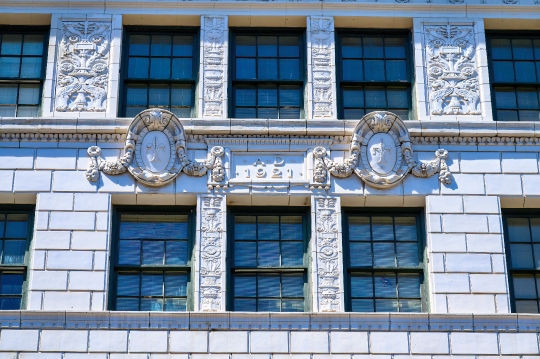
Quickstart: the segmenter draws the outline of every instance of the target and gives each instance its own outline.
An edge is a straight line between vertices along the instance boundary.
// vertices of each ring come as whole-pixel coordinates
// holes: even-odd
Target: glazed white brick
[[[329,351],[328,332],[297,332],[295,331],[291,333],[290,341],[291,345],[291,353],[328,353]]]
[[[437,233],[442,232],[442,228],[441,215],[439,214],[429,214],[428,219],[427,227],[427,231],[433,233]]]
[[[353,354],[353,359],[391,359],[392,357],[392,355],[378,355],[360,354],[355,354],[354,356]]]
[[[470,293],[469,275],[467,274],[433,274],[433,285],[435,293]]]
[[[76,193],[74,203],[75,203],[74,207],[75,211],[108,211],[110,199],[110,195],[106,193]]]
[[[411,332],[410,337],[411,353],[416,354],[445,354],[449,353],[449,339],[447,333],[427,333]]]
[[[18,352],[3,352],[5,353],[0,352],[0,359],[17,359],[18,354],[16,353]],[[21,358],[23,353],[20,354]]]
[[[375,354],[382,353],[380,354],[392,353],[396,354],[405,353],[409,353],[408,338],[408,334],[405,332],[372,332],[370,335],[370,343],[371,353]]]
[[[501,173],[501,165],[500,154],[497,152],[460,152],[460,164],[462,173]]]
[[[34,235],[34,242],[35,240],[34,249],[69,249],[70,245],[70,241],[71,233],[68,231],[36,231]]]
[[[538,173],[538,162],[536,153],[520,152],[502,152],[502,169],[503,173]]]
[[[104,292],[93,291],[92,293],[90,310],[93,311],[101,311],[106,310],[105,306],[106,300],[106,293]]]
[[[99,232],[81,231],[72,231],[71,249],[76,250],[106,250],[108,241],[108,233],[103,231]]]
[[[351,355],[349,354],[313,354],[312,357],[314,359],[351,359]]]
[[[34,250],[31,260],[31,268],[40,270],[38,269],[44,270],[45,268],[45,260],[47,252],[45,251],[38,250]]]
[[[67,271],[32,271],[30,286],[31,290],[66,290],[67,288],[68,277],[67,276]]]
[[[331,344],[330,349],[331,353],[369,353],[368,340],[368,336],[366,332],[331,332]]]
[[[109,217],[107,212],[98,212],[96,215],[96,225],[95,229],[104,231],[108,230],[109,224]]]
[[[110,359],[148,359],[148,355],[146,354],[135,354],[131,353],[127,354],[111,353],[109,356]]]
[[[128,332],[124,331],[106,330],[107,331],[99,330],[91,330],[89,337],[89,352],[127,352],[127,340]]]
[[[522,195],[521,176],[512,174],[485,174],[486,188],[486,194],[491,195],[516,195],[518,196]]]
[[[95,230],[96,214],[93,212],[51,212],[50,229],[56,229],[63,230],[61,229],[84,230]]]
[[[187,353],[206,353],[208,350],[208,332],[204,331],[171,331],[170,336],[170,352]]]
[[[85,171],[54,171],[53,189],[52,187],[53,192],[96,192],[97,190],[96,184],[87,180],[85,175]]]
[[[38,353],[20,353],[19,355],[19,359],[62,359],[62,353],[42,352]]]
[[[498,215],[488,215],[489,232],[492,233],[502,233],[502,228],[501,217]]]
[[[446,268],[447,272],[462,272],[475,273],[490,272],[492,271],[491,260],[491,256],[488,254],[462,254],[450,253],[446,255]]]
[[[444,195],[452,194],[475,195],[483,195],[485,192],[484,175],[480,174],[453,174],[452,177],[453,177],[452,182],[450,185],[441,186],[441,194]]]
[[[87,352],[88,331],[84,330],[42,330],[41,334],[40,349],[42,351],[67,352]]]
[[[272,354],[272,359],[311,359],[311,355],[309,354],[274,354],[273,356]]]
[[[37,209],[42,210],[71,211],[73,208],[73,193],[39,193],[37,201]]]
[[[166,331],[130,331],[128,345],[128,351],[136,353],[139,352],[167,352],[167,344],[168,340]]]
[[[230,356],[227,354],[192,354],[191,357],[191,359],[230,359]]]
[[[510,313],[509,299],[508,294],[497,294],[496,296],[495,294],[496,307],[497,313],[502,313],[502,314],[506,313]]]
[[[487,253],[503,253],[503,242],[501,234],[466,234],[467,244],[467,248],[468,252]]]
[[[443,231],[447,233],[486,233],[489,231],[488,226],[487,215],[469,214],[465,215],[451,214],[442,214],[443,224]]]
[[[0,148],[0,158],[2,158],[2,161],[0,161],[0,169],[32,169],[34,164],[35,149],[15,148]]]
[[[431,213],[463,213],[463,201],[461,196],[428,196],[427,199],[428,211]]]
[[[2,329],[0,333],[0,351],[37,351],[38,347],[39,331],[37,330],[22,330]]]
[[[493,295],[479,294],[447,294],[448,312],[454,314],[462,313],[467,314],[490,314],[496,312],[494,296]]]
[[[501,354],[509,354],[513,355],[526,354],[539,354],[537,333],[500,333]]]
[[[35,216],[36,216],[35,221],[35,229],[38,230],[47,230],[49,227],[49,212],[45,211],[36,211]]]
[[[430,267],[432,272],[445,272],[445,255],[441,253],[430,253],[429,255],[429,259]]]
[[[12,170],[0,170],[0,192],[11,192],[13,191],[13,187],[14,171]]]
[[[471,288],[473,293],[507,293],[506,284],[506,276],[503,274],[471,274],[470,277],[471,284]]]
[[[244,331],[217,332],[215,331],[210,333],[210,337],[209,341],[210,345],[210,353],[247,353],[248,349],[248,332]]]
[[[107,252],[103,251],[95,251],[94,254],[94,265],[93,269],[96,270],[107,270],[108,256]]]
[[[150,357],[150,359],[188,359],[190,355],[186,354],[151,354]]]
[[[67,170],[76,168],[77,153],[77,149],[55,149],[37,148],[37,154],[35,164],[35,169],[65,169]]]
[[[464,208],[464,213],[491,213],[496,214],[500,213],[498,197],[494,196],[463,196]]]
[[[250,351],[253,353],[288,353],[289,348],[288,341],[288,332],[278,331],[252,331],[250,334]]]
[[[62,292],[46,291],[44,295],[43,306],[43,310],[75,310],[86,311],[90,309],[90,292]]]
[[[492,256],[491,254],[492,260],[492,269],[494,273],[505,273],[506,271],[506,263],[504,255],[500,254],[493,254]]]
[[[523,191],[525,196],[540,196],[540,176],[538,175],[523,175],[522,178],[523,187]]]
[[[49,251],[47,258],[47,269],[59,269],[90,270],[92,269],[93,255],[92,251]]]
[[[51,189],[51,171],[15,171],[14,188],[14,192],[49,192]]]
[[[483,354],[494,355],[498,354],[498,350],[497,333],[462,333],[454,332],[450,334],[451,336],[451,350],[452,354]]]
[[[91,290],[104,291],[106,282],[106,275],[104,271],[95,272],[83,271],[71,271],[70,273],[69,290]]]
[[[467,250],[465,236],[465,234],[437,234],[433,233],[429,235],[431,240],[430,241],[431,246],[430,250],[433,252],[466,252]]]
[[[65,353],[63,359],[107,359],[107,354],[103,353],[91,353],[93,354],[85,353]],[[38,358],[36,359],[40,359],[42,358]]]

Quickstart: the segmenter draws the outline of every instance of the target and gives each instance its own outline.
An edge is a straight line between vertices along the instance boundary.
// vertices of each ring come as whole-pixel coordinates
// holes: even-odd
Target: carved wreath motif
[[[315,159],[314,182],[323,183],[327,182],[327,173],[340,178],[348,177],[354,172],[366,183],[377,188],[388,188],[400,183],[409,172],[418,177],[430,177],[438,173],[440,182],[444,184],[450,184],[452,180],[451,174],[446,163],[448,152],[442,148],[435,152],[436,159],[430,162],[418,162],[413,159],[413,152],[407,128],[398,116],[390,112],[378,111],[364,116],[354,130],[352,142],[350,148],[350,157],[342,163],[338,163],[329,159],[325,147],[316,147],[313,152]]]
[[[100,172],[112,175],[122,174],[128,171],[139,181],[150,186],[161,186],[172,181],[182,172],[190,176],[203,176],[211,169],[211,181],[219,183],[225,181],[225,173],[221,158],[225,154],[222,146],[216,146],[211,149],[208,159],[203,162],[198,162],[188,159],[186,151],[186,142],[183,128],[177,117],[171,112],[158,109],[149,109],[138,114],[128,128],[124,150],[124,155],[116,161],[106,161],[101,156],[101,149],[97,146],[92,146],[87,150],[91,160],[85,176],[88,180],[94,182],[98,181]]]

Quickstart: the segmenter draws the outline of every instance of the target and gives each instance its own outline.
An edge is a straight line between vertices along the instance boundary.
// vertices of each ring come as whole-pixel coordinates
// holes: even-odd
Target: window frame
[[[186,272],[188,280],[186,291],[186,312],[194,310],[194,287],[196,271],[193,267],[195,260],[196,251],[194,247],[195,243],[196,222],[196,208],[192,206],[128,206],[120,205],[118,206],[113,206],[112,213],[111,241],[110,258],[109,281],[108,291],[109,291],[107,308],[111,311],[117,311],[116,306],[118,285],[117,281],[119,270],[132,270],[141,273],[145,271],[166,271]],[[137,266],[129,265],[118,265],[119,256],[120,228],[122,214],[150,214],[154,215],[158,214],[167,215],[175,214],[188,216],[188,227],[187,260],[186,265],[141,265]],[[173,313],[175,312],[157,311],[165,313]]]
[[[43,48],[41,70],[40,69],[41,76],[38,78],[27,78],[15,77],[11,78],[7,77],[0,77],[0,84],[15,84],[18,86],[17,91],[17,100],[15,117],[16,117],[19,109],[19,97],[20,85],[29,84],[35,84],[39,85],[39,101],[37,111],[37,117],[41,116],[42,108],[43,93],[46,76],[46,70],[48,61],[49,49],[50,26],[36,25],[35,26],[31,25],[26,26],[0,26],[0,35],[8,34],[13,35],[21,34],[22,35],[43,35]],[[21,55],[6,55],[9,57],[17,57],[21,59],[25,57],[21,52]],[[19,69],[19,75],[20,73],[20,67]]]
[[[486,39],[487,60],[488,64],[489,81],[492,105],[492,114],[494,121],[509,122],[522,122],[519,118],[519,113],[516,121],[508,121],[498,120],[496,97],[494,87],[510,87],[514,89],[514,92],[521,88],[530,88],[534,87],[537,91],[537,97],[539,101],[539,106],[537,110],[540,112],[540,68],[536,68],[538,81],[536,82],[495,82],[493,59],[491,41],[493,38],[516,39],[527,39],[532,40],[536,39],[540,40],[540,31],[533,32],[529,31],[511,30],[507,31],[497,30],[488,30],[485,35]],[[516,61],[512,52],[512,59],[506,61],[512,61],[513,67]],[[540,57],[538,60],[534,59],[528,61],[536,62],[536,61],[540,62]],[[519,107],[516,107],[516,111],[519,112]]]
[[[229,28],[229,50],[228,61],[229,59],[228,71],[230,75],[228,83],[228,105],[229,117],[236,118],[235,107],[236,100],[235,91],[235,85],[275,85],[279,87],[281,85],[296,85],[300,86],[301,97],[300,106],[300,119],[306,118],[306,101],[305,94],[307,82],[307,53],[306,32],[306,28],[266,28],[254,27],[252,28],[240,27]],[[253,35],[257,36],[272,35],[280,36],[287,35],[298,35],[300,40],[299,46],[300,72],[300,80],[270,80],[246,79],[236,80],[236,36],[242,36],[244,35]],[[261,117],[257,119],[266,119]]]
[[[119,99],[121,99],[118,109],[118,117],[126,117],[127,105],[127,84],[139,84],[148,86],[154,84],[164,84],[169,86],[176,85],[184,85],[188,84],[192,86],[192,94],[191,117],[197,117],[197,100],[196,96],[199,79],[200,45],[200,28],[192,26],[177,26],[173,27],[167,26],[132,26],[124,26],[122,37],[122,48],[121,52],[122,56],[120,63],[120,79]],[[191,80],[185,79],[158,79],[146,78],[132,79],[128,78],[129,60],[130,35],[167,35],[171,36],[178,35],[193,35],[192,77],[193,76]],[[169,105],[171,97],[169,91]],[[147,58],[153,58],[150,54]],[[169,58],[173,58],[172,53]]]
[[[506,262],[508,286],[510,301],[511,313],[517,313],[516,306],[513,278],[513,274],[531,274],[540,276],[540,268],[536,269],[512,269],[509,233],[507,219],[510,218],[540,218],[540,212],[529,209],[502,209],[503,237],[503,243],[504,245],[503,252],[506,258]],[[540,295],[537,295],[536,302],[537,300],[537,306],[540,314]],[[526,312],[521,314],[527,314]],[[535,242],[531,242],[531,244]]]
[[[309,207],[273,207],[264,209],[260,207],[228,206],[227,211],[227,249],[228,253],[226,261],[227,268],[226,277],[226,285],[227,289],[226,298],[226,310],[234,313],[234,276],[235,270],[241,273],[277,273],[281,274],[286,273],[304,273],[304,312],[286,312],[289,313],[304,313],[312,311],[312,285],[311,278],[312,262],[310,254],[311,242],[311,219],[309,211]],[[303,258],[304,262],[303,266],[293,267],[263,267],[259,268],[255,267],[234,267],[234,260],[235,259],[234,246],[235,239],[234,232],[234,216],[281,216],[283,215],[295,215],[302,216],[304,233],[303,240]]]
[[[340,120],[344,120],[343,87],[350,86],[356,87],[375,86],[383,87],[386,89],[389,87],[406,87],[407,90],[409,118],[403,120],[408,121],[413,114],[413,99],[414,71],[413,72],[414,65],[412,55],[412,35],[410,29],[397,29],[393,30],[375,29],[341,28],[336,28],[335,33],[335,39],[336,49],[335,53],[336,61],[336,95],[338,118]],[[342,39],[345,36],[360,37],[369,36],[374,35],[382,37],[404,37],[405,41],[409,46],[405,46],[405,56],[407,81],[349,81],[343,80],[343,70]]]
[[[416,273],[420,274],[420,291],[421,313],[428,313],[430,310],[429,293],[429,277],[427,261],[428,258],[426,244],[425,221],[425,212],[424,208],[411,207],[409,208],[364,208],[342,207],[342,240],[344,287],[345,307],[345,312],[352,312],[351,278],[354,273],[368,272],[373,274],[385,272],[402,273]],[[416,223],[418,239],[418,267],[357,267],[351,268],[350,261],[351,256],[349,242],[349,216],[379,216],[404,217],[416,217],[417,223]],[[370,313],[385,313],[376,311]],[[369,242],[373,245],[373,239]],[[410,312],[398,312],[401,313],[412,313]]]

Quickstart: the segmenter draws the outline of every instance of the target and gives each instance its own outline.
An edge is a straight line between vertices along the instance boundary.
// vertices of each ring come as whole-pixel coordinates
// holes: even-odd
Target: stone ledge
[[[92,312],[60,311],[0,311],[0,328],[43,329],[104,329],[183,330],[244,330],[359,331],[394,331],[493,332],[538,332],[540,328],[540,315],[528,314],[485,314],[481,315],[467,314],[389,313],[269,313],[223,312],[210,313],[200,312],[181,312],[177,313],[157,312],[118,312],[114,311]]]

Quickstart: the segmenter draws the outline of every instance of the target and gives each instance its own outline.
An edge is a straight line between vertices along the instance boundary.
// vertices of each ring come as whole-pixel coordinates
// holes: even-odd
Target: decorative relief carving
[[[121,158],[115,161],[106,161],[101,158],[101,149],[97,146],[92,146],[87,150],[91,160],[86,175],[89,181],[96,182],[99,178],[100,171],[110,175],[120,174],[128,171],[139,181],[150,186],[162,186],[174,180],[182,171],[190,176],[205,176],[208,170],[212,170],[211,177],[212,182],[221,182],[225,180],[225,174],[221,159],[225,153],[223,147],[217,146],[212,148],[206,161],[202,162],[193,161],[187,158],[185,136],[183,128],[177,117],[169,111],[157,109],[149,109],[138,114],[131,123],[128,129],[124,148],[125,152]]]
[[[311,65],[313,102],[312,104],[313,118],[335,118],[334,110],[333,79],[335,78],[333,62],[333,33],[334,31],[333,18],[323,18],[311,17],[310,20]]]
[[[417,162],[413,158],[413,152],[407,128],[401,119],[396,115],[389,112],[377,111],[364,116],[355,128],[350,148],[350,157],[340,164],[328,159],[326,149],[322,147],[315,148],[313,152],[315,158],[314,181],[318,183],[324,183],[327,179],[326,171],[336,177],[344,178],[350,176],[353,171],[366,183],[377,188],[387,188],[398,184],[409,172],[418,177],[430,177],[437,173],[441,182],[447,184],[451,183],[451,174],[446,164],[448,152],[443,149],[436,151],[436,160],[428,163]]]
[[[481,115],[478,79],[475,61],[475,46],[473,26],[439,25],[441,26],[424,26],[425,33],[426,63],[428,79],[428,92],[431,115]]]
[[[338,220],[339,204],[337,198],[316,197],[314,203],[315,207],[316,253],[317,275],[317,291],[319,310],[323,312],[336,312],[340,310],[340,280],[339,276],[340,272],[339,263],[339,227]]]
[[[225,229],[225,202],[223,197],[209,196],[200,196],[200,241],[200,286],[199,284],[200,297],[199,308],[203,311],[216,311],[225,310],[222,306],[223,270],[222,263],[224,260],[222,253],[225,247],[224,237]]]
[[[305,159],[305,153],[271,153],[265,152],[255,153],[233,152],[232,159],[232,167],[234,170],[231,176],[230,183],[254,182],[269,182],[267,183],[279,182],[302,181],[307,182]]]
[[[89,111],[102,112],[106,111],[107,87],[109,76],[110,23],[102,22],[86,22],[63,22],[61,39],[58,48],[57,73],[55,103],[54,109],[59,112],[74,111]]]
[[[203,74],[203,90],[202,117],[225,117],[225,108],[224,97],[226,93],[226,78],[226,61],[227,51],[226,47],[227,35],[227,22],[226,17],[203,17],[204,27],[202,74]]]

